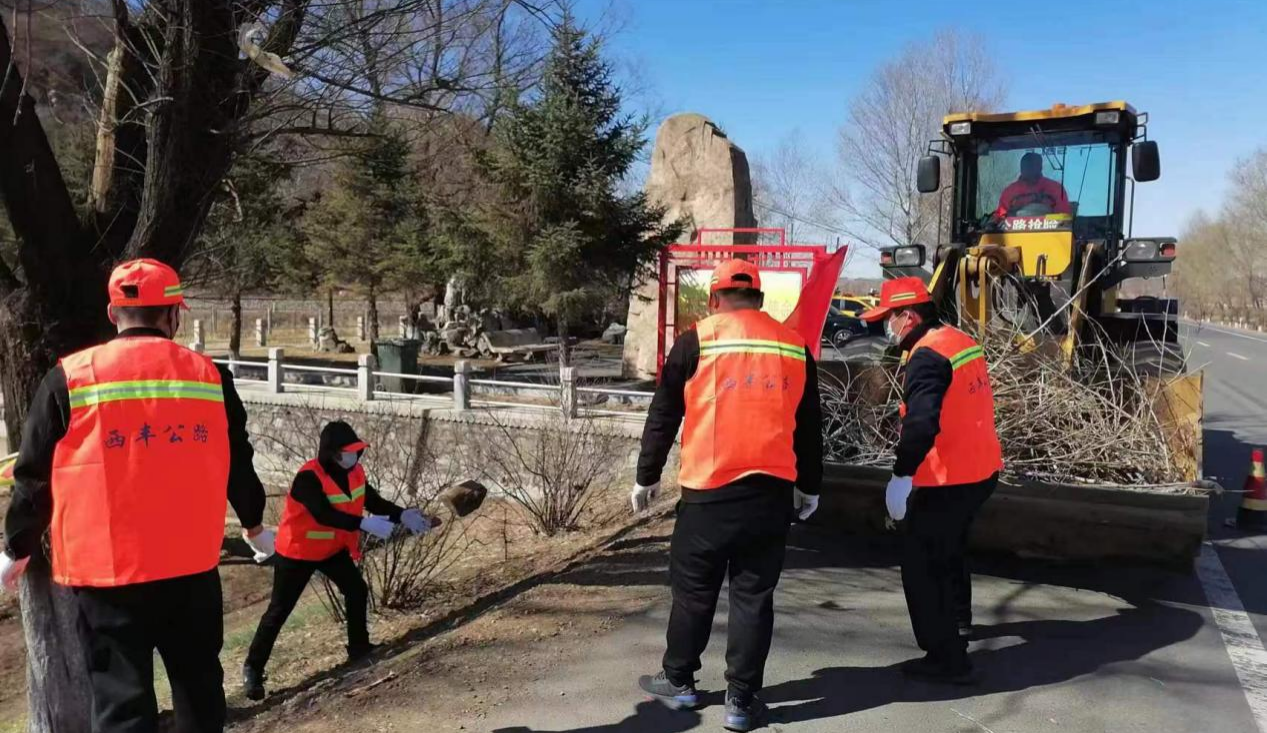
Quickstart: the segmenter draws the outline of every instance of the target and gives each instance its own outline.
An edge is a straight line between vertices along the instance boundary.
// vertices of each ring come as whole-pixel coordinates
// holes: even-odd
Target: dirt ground
[[[471,669],[462,659],[469,650],[478,650],[495,638],[499,645],[521,644],[563,633],[568,628],[590,628],[596,616],[590,612],[578,613],[566,625],[544,613],[540,624],[532,620],[536,612],[503,610],[498,604],[545,581],[580,556],[591,553],[631,527],[597,522],[582,530],[553,537],[537,535],[519,519],[512,506],[490,499],[480,511],[448,530],[465,532],[452,564],[425,589],[426,601],[417,609],[371,613],[371,640],[386,645],[382,655],[394,665],[413,658],[426,659],[432,670]],[[225,614],[225,644],[222,656],[231,715],[244,730],[273,730],[283,714],[289,718],[299,701],[334,684],[352,691],[379,667],[360,669],[345,664],[345,628],[333,619],[326,606],[319,581],[313,581],[282,632],[268,667],[270,698],[253,705],[240,692],[240,668],[256,626],[266,606],[271,586],[272,572],[247,560],[227,558],[221,564]],[[26,702],[25,648],[17,603],[11,594],[0,595],[0,733],[24,730]],[[169,706],[169,694],[161,664],[156,662],[156,686],[161,706]],[[498,624],[495,636],[487,625],[490,614],[512,620]],[[473,617],[481,621],[471,637],[463,624]],[[402,667],[400,683],[386,682],[379,686],[389,691],[409,677]],[[585,608],[587,602],[578,597],[572,607]],[[0,515],[7,502],[0,497]]]
[[[447,630],[412,635],[385,650],[374,662],[343,668],[295,688],[283,690],[258,705],[234,709],[230,730],[236,733],[260,733],[282,729],[306,733],[333,733],[345,731],[481,731],[488,712],[515,699],[527,684],[549,677],[557,666],[583,652],[591,639],[608,631],[626,616],[643,613],[662,598],[667,572],[667,544],[672,522],[667,512],[647,521],[558,570],[535,577],[500,602],[480,605],[464,623]],[[663,563],[647,559],[662,556]]]

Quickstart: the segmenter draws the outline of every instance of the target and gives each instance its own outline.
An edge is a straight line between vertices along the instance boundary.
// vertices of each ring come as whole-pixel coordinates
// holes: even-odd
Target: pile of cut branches
[[[1132,366],[1129,354],[1104,342],[1084,345],[1075,366],[1069,367],[1058,349],[1022,350],[1014,330],[1001,328],[988,331],[983,341],[995,400],[996,423],[1004,455],[1005,473],[1010,479],[1152,488],[1182,485],[1181,462],[1172,454],[1165,427],[1154,407],[1164,380]],[[844,379],[824,374],[821,380],[827,460],[851,465],[890,466],[899,426],[900,374],[894,364],[852,366]]]

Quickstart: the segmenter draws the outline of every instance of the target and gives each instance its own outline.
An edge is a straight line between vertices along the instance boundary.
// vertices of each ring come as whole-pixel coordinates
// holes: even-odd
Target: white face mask
[[[901,335],[900,331],[895,331],[894,328],[893,323],[895,319],[888,319],[885,323],[885,328],[886,336],[889,342],[894,345],[899,345],[901,341]]]
[[[359,459],[359,455],[358,452],[346,451],[339,454],[335,461],[343,470],[350,470],[356,465]]]

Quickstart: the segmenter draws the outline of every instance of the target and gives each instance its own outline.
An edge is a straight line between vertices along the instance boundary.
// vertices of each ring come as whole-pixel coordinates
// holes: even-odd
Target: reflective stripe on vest
[[[345,549],[357,560],[360,556],[360,532],[335,529],[318,523],[307,508],[287,494],[276,540],[276,549],[279,554],[290,559],[316,561],[327,559]],[[344,492],[316,459],[304,463],[299,472],[311,471],[319,480],[326,498],[335,509],[359,518],[363,515],[366,489],[366,477],[363,467],[358,463],[348,474],[349,493]]]
[[[192,399],[223,403],[223,387],[219,384],[211,384],[193,381],[163,380],[132,380],[128,381],[108,382],[74,388],[69,391],[71,409],[117,401],[157,399]]]
[[[697,369],[685,388],[686,409],[682,437],[680,485],[697,490],[716,489],[749,475],[764,474],[794,482],[797,474],[793,443],[795,413],[805,389],[806,346],[798,334],[759,310],[746,310],[712,316],[696,324],[700,353]]]
[[[984,480],[1002,469],[1001,450],[995,427],[993,397],[983,348],[968,335],[953,327],[942,326],[929,330],[911,349],[911,355],[923,348],[931,349],[948,360],[952,369],[952,381],[942,402],[940,427],[933,446],[916,472],[913,483],[918,487],[970,484]],[[906,407],[903,403],[901,412],[905,417]]]
[[[54,580],[68,586],[114,587],[208,572],[218,564],[226,514],[229,455],[228,424],[219,372],[208,358],[160,337],[128,337],[73,354],[61,361],[70,397],[70,422],[55,450],[51,477],[53,513],[50,531]]]

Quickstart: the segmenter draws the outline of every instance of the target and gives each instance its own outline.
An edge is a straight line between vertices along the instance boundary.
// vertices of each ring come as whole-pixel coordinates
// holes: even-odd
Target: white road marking
[[[1215,550],[1209,543],[1204,543],[1197,564],[1197,572],[1218,628],[1260,733],[1267,733],[1267,652]]]
[[[1248,361],[1249,359],[1248,357],[1238,354],[1234,352],[1224,352],[1229,356],[1244,361]]]
[[[1253,335],[1212,325],[1213,324],[1203,323],[1197,326],[1198,330],[1202,330],[1206,329],[1220,333],[1262,343],[1267,344],[1267,338]]]
[[[1201,346],[1206,348],[1210,348],[1210,344],[1203,341],[1198,340],[1196,343]]]

